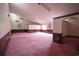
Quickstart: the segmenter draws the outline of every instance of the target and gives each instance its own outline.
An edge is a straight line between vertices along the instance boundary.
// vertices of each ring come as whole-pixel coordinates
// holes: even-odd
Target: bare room
[[[78,26],[79,22],[79,4],[77,3],[0,3],[0,56],[75,56],[79,55],[79,24]]]

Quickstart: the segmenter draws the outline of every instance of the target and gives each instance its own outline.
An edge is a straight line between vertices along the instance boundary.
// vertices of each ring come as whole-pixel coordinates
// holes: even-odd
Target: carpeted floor
[[[7,49],[5,53],[5,56],[73,56],[78,55],[78,50],[76,50],[76,47],[71,45],[72,44],[59,44],[55,43],[51,40],[53,40],[53,35],[51,34],[46,33],[42,32],[36,32],[34,33],[13,33],[10,39],[11,39],[8,45]]]

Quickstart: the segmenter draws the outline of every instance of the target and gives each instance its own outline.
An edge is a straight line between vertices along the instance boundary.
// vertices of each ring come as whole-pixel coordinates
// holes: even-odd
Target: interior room
[[[0,56],[78,56],[79,54],[79,24],[78,26],[79,22],[79,4],[77,3],[0,3]]]

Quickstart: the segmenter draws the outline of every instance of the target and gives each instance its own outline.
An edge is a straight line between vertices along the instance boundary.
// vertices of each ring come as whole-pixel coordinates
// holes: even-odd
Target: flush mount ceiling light
[[[49,9],[45,4],[41,3],[38,3],[38,5],[40,5],[46,9],[46,10],[50,11],[50,7]]]

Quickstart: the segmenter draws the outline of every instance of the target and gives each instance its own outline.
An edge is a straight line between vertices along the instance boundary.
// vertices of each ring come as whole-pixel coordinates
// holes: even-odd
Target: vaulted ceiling
[[[24,19],[36,22],[43,24],[52,23],[53,18],[56,17],[65,15],[77,12],[79,12],[79,4],[75,3],[11,3],[9,4],[10,12],[13,13],[17,14],[23,17]]]

